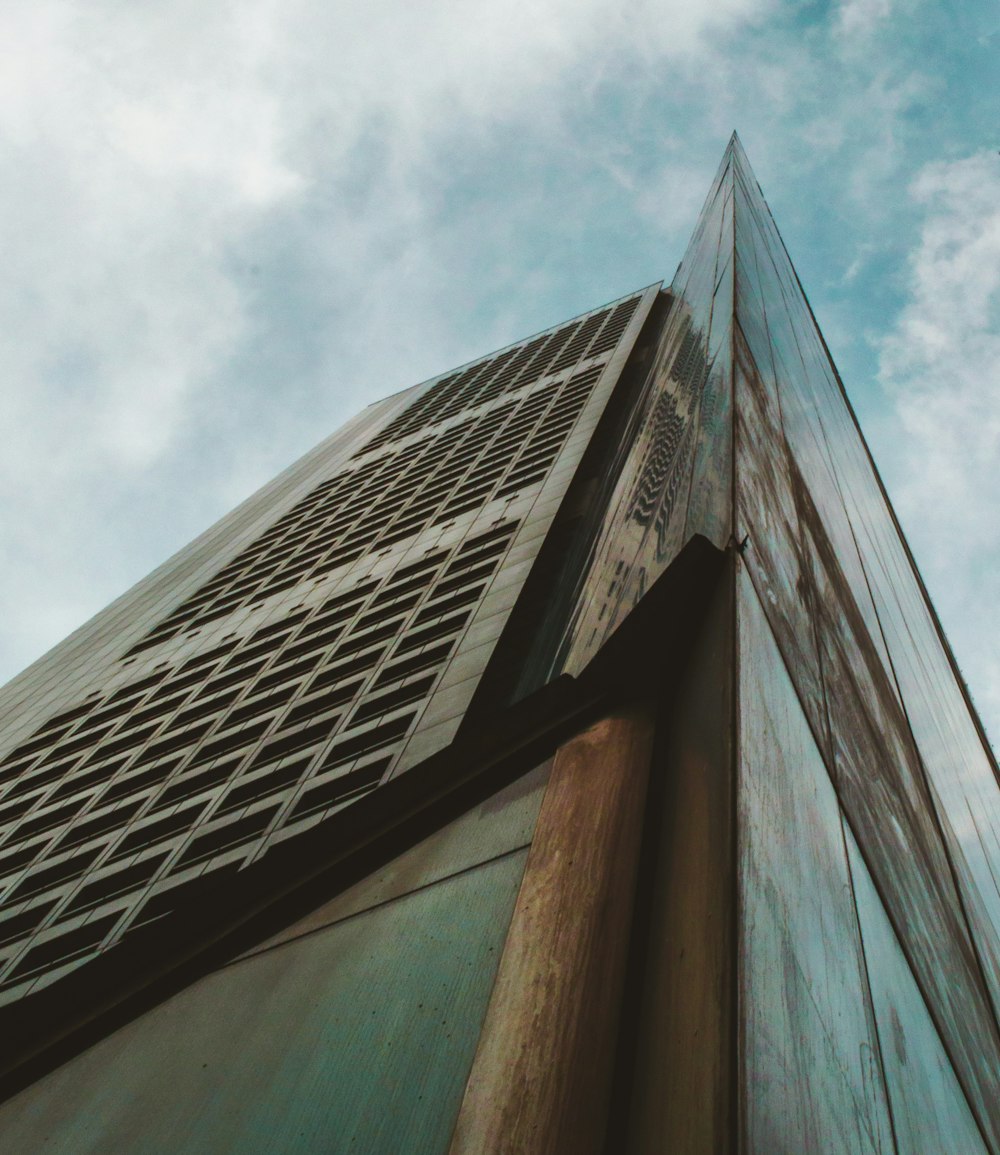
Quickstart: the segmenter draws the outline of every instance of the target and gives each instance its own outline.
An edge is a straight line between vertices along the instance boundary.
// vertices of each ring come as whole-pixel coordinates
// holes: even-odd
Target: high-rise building
[[[1000,776],[774,221],[734,136],[673,283],[644,289],[373,405],[16,679],[4,691],[0,765],[0,1029],[5,1055],[0,1143],[5,1151],[710,1152],[1000,1152]]]

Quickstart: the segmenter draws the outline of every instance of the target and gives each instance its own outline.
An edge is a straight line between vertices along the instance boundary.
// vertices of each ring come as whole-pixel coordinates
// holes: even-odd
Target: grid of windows
[[[241,863],[260,853],[274,832],[333,809],[378,785],[413,726],[519,526],[508,519],[448,550],[438,549],[378,580],[364,580],[306,612],[292,613],[280,621],[52,718],[0,764],[0,778],[6,785],[3,801],[25,800],[24,820],[10,824],[0,847],[0,885],[6,889],[0,932],[7,968],[0,984],[17,984],[37,971],[73,958],[95,945],[77,930],[76,916],[118,902],[101,941],[143,913],[142,901],[152,885],[186,875],[190,867],[238,852]],[[66,923],[67,929],[41,946],[25,948],[35,931]],[[157,910],[166,903],[166,891],[157,894]],[[258,658],[262,639],[267,641],[266,657]]]
[[[318,579],[366,554],[389,546],[498,497],[510,497],[545,477],[576,421],[603,369],[603,362],[576,373],[566,374],[480,413],[346,469],[320,484],[132,648],[134,654],[309,579]]]
[[[59,710],[0,760],[0,1003],[111,945],[132,929],[177,909],[200,877],[234,871],[385,781],[415,741],[425,753],[454,716],[435,714],[434,695],[529,512],[644,296],[640,293],[477,363],[433,385],[334,473],[329,474],[159,622],[123,657],[109,688]],[[489,607],[490,630],[512,605],[517,590],[507,581]],[[474,684],[492,648],[477,640],[479,673],[463,666],[462,687]],[[444,527],[473,511],[472,525],[454,534]],[[398,564],[372,558],[392,548]]]
[[[399,440],[417,431],[461,412],[481,406],[505,393],[520,389],[589,359],[604,358],[616,347],[638,304],[639,297],[631,297],[617,304],[471,365],[440,380],[361,449],[355,456],[362,456],[378,446]]]

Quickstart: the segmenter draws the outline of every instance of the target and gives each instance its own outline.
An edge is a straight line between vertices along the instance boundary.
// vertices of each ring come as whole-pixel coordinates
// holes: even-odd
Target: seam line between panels
[[[735,157],[731,156],[729,174],[732,224],[731,255],[733,281],[729,322],[730,428],[730,523],[732,534],[732,552],[730,604],[731,654],[730,692],[731,740],[730,766],[731,846],[731,934],[730,955],[732,970],[730,981],[731,1008],[729,1077],[730,1093],[730,1151],[735,1155],[747,1149],[742,1056],[744,1040],[742,986],[742,889],[740,845],[740,771],[742,750],[740,677],[742,656],[740,642],[738,600],[742,561],[737,544],[741,539],[742,527],[739,521],[738,486],[738,439],[739,423],[735,353],[736,333],[736,315],[739,274],[736,249],[736,225],[737,203],[734,173]]]
[[[826,682],[822,651],[817,631],[818,614],[814,613],[810,614],[811,622],[813,629],[821,691],[823,695],[824,715],[826,719],[828,733],[830,741],[830,757],[833,763],[833,767],[826,765],[826,760],[823,756],[823,746],[819,741],[809,717],[809,713],[799,693],[794,680],[791,676],[786,656],[783,652],[780,642],[765,612],[765,618],[768,622],[769,630],[776,645],[799,701],[802,712],[813,735],[813,740],[817,747],[820,757],[823,762],[837,798],[838,808],[842,815],[842,821],[846,820],[851,827],[876,889],[883,907],[889,917],[898,941],[903,949],[903,954],[907,961],[908,966],[916,981],[922,997],[937,1031],[939,1038],[968,1103],[970,1110],[985,1141],[986,1137],[983,1127],[973,1103],[964,1079],[960,1074],[950,1049],[947,1044],[943,1033],[931,1006],[931,1001],[918,977],[915,968],[907,950],[903,947],[904,939],[899,933],[895,918],[885,900],[882,890],[863,850],[862,842],[857,836],[849,817],[843,809],[838,779],[837,758],[834,747],[832,725],[829,712],[829,703],[826,692]],[[979,981],[985,988],[985,978],[978,949],[972,937],[964,902],[958,887],[953,863],[944,838],[936,808],[933,804],[933,800],[929,798],[934,822],[946,861],[948,865],[962,918],[973,954],[977,964],[976,969]],[[782,439],[788,453],[791,452],[785,429],[784,410],[780,390],[777,386],[777,367],[775,363],[768,322],[766,305],[762,300],[761,305],[764,311],[764,322],[768,345],[768,350],[775,382],[775,399]],[[852,540],[863,572],[870,601],[884,639],[884,633],[878,611],[873,599],[866,570],[851,525]],[[797,543],[802,556],[806,556],[803,546],[804,525],[805,521],[802,512],[798,495],[793,493],[793,497],[797,518],[799,535]],[[913,743],[924,782],[925,790],[929,793],[925,769],[914,739],[905,705],[903,705],[904,715],[909,733],[910,739]],[[986,995],[986,1003],[992,1013],[993,1027],[997,1028],[996,1010],[990,997],[988,991],[980,991]],[[835,475],[835,481],[838,495],[846,513],[846,506],[839,481]],[[890,656],[891,675],[898,691],[898,681],[895,675],[895,671]],[[763,600],[751,576],[751,580],[759,602],[763,607]],[[823,434],[824,441],[827,441],[825,426],[820,417],[820,428]],[[810,315],[817,330],[815,319],[810,308]],[[756,266],[757,256],[754,250],[754,260]],[[850,527],[850,518],[848,514],[847,521]],[[827,442],[827,450],[829,453],[829,443]],[[772,226],[775,223],[771,217]],[[802,288],[799,282],[800,293]],[[886,1091],[888,1098],[888,1085]]]
[[[744,1042],[742,984],[743,943],[742,890],[739,810],[741,757],[742,753],[740,676],[741,660],[738,602],[739,596],[740,562],[738,553],[734,548],[730,570],[730,718],[731,733],[730,738],[730,874],[732,891],[730,902],[730,956],[732,972],[730,978],[731,1020],[729,1030],[729,1104],[730,1126],[729,1149],[733,1155],[748,1149],[745,1134],[746,1120],[742,1055]]]
[[[846,866],[860,949],[863,974],[864,992],[870,1011],[872,1028],[874,1032],[882,1088],[889,1120],[892,1145],[895,1152],[899,1153],[899,1146],[894,1111],[885,1068],[883,1048],[877,1012],[871,990],[869,967],[865,942],[857,901],[853,870],[848,849],[845,827],[845,816],[841,807],[838,794],[837,804],[842,848]]]
[[[846,839],[843,832],[844,813],[839,784],[839,770],[835,748],[829,698],[827,691],[827,677],[818,623],[819,619],[812,587],[807,586],[804,594],[811,629],[812,643],[815,650],[825,729],[825,745],[819,739],[811,723],[804,702],[798,692],[786,656],[782,651],[778,637],[765,611],[764,617],[790,682],[796,692],[802,714],[809,728],[818,754],[833,790],[836,801],[846,865],[851,883],[852,897],[855,891],[846,852]],[[774,397],[782,442],[787,455],[791,457],[791,448],[787,433],[784,411],[776,363],[767,319],[766,306],[762,303],[764,310],[764,321],[775,388]],[[802,558],[808,556],[804,548],[805,522],[798,492],[793,490],[792,499],[796,516],[797,539],[796,545]],[[818,422],[829,454],[829,447],[821,416],[817,414]],[[751,583],[754,587],[754,594],[763,612],[763,600],[751,577]],[[855,919],[861,941],[860,920],[855,903]],[[878,1041],[880,1069],[884,1078],[880,1041]],[[870,983],[866,968],[864,984],[870,995]],[[839,482],[834,475],[840,501],[844,504]],[[829,750],[830,764],[824,756],[824,748]],[[888,1084],[884,1083],[885,1094],[888,1102]],[[756,251],[754,259],[760,281]],[[892,1136],[895,1144],[895,1127],[892,1123]],[[750,350],[749,342],[743,333],[745,345]],[[869,1000],[874,1020],[874,1004]],[[750,356],[755,361],[751,351]]]
[[[501,861],[530,847],[531,840],[445,875],[332,920],[276,942],[245,953],[224,963],[209,973],[217,973],[292,944],[376,910],[389,906],[413,895],[424,892],[438,885],[458,878],[482,867]]]
[[[963,1073],[957,1065],[921,976],[915,968],[904,938],[900,932],[896,914],[886,902],[881,885],[869,861],[861,842],[847,812],[843,810],[844,818],[851,830],[882,907],[888,919],[907,966],[920,994],[948,1061],[965,1098],[971,1114],[982,1136],[987,1150],[991,1150],[980,1119],[967,1087]],[[826,765],[815,731],[796,683],[788,674],[793,690],[822,761]],[[786,656],[765,612],[769,631],[787,672],[788,665]],[[750,573],[751,583],[758,602],[763,608],[762,595]],[[828,767],[826,768],[840,807],[840,794]]]
[[[853,527],[848,519],[857,554],[875,616],[885,647],[890,673],[895,686],[935,826],[949,870],[970,945],[975,959],[985,1001],[992,1013],[993,1023],[996,1032],[995,1040],[1000,1047],[1000,1021],[994,995],[988,982],[980,948],[973,933],[972,924],[951,849],[944,832],[944,824],[923,755],[917,742],[911,721],[910,710],[905,699],[877,605],[872,592],[867,566],[858,546]]]
[[[880,1076],[890,1125],[891,1139],[894,1151],[899,1152],[899,1147],[895,1116],[886,1073],[883,1048],[876,1007],[872,993],[867,951],[857,901],[853,870],[847,843],[845,827],[847,821],[836,782],[837,770],[832,776],[827,768],[827,773],[831,780],[836,798],[842,850],[850,888],[851,898],[861,955],[864,991],[871,1014],[871,1025],[874,1030]],[[827,676],[817,628],[814,633],[826,728],[832,758],[836,768],[836,758],[833,742],[833,728],[827,691]],[[860,558],[855,539],[855,546]]]
[[[965,679],[961,672],[936,610],[929,596],[924,580],[895,511],[889,499],[888,493],[864,435],[858,418],[817,321],[810,302],[789,254],[783,238],[765,199],[765,204],[771,224],[785,254],[841,395],[857,433],[888,513],[901,543],[938,637],[964,700],[997,783],[1000,787],[1000,765],[993,751],[973,702]]]
[[[929,802],[933,821],[951,877],[959,909],[976,965],[979,981],[983,988],[981,992],[985,997],[985,1001],[992,1014],[994,1028],[1000,1030],[997,1020],[995,1007],[986,985],[985,974],[978,948],[973,938],[966,908],[958,883],[954,864],[945,839],[938,812],[930,792],[925,766],[914,736],[907,709],[902,697],[893,661],[886,642],[883,626],[872,592],[867,570],[859,549],[839,478],[834,469],[833,476],[837,493],[845,514],[845,519],[850,529],[855,551],[864,579],[870,603],[881,633],[890,665],[890,674],[898,695],[909,735],[920,769],[920,773]],[[822,648],[818,632],[818,613],[811,614],[821,688],[823,694],[824,708],[830,745],[830,756],[833,763],[832,768],[827,766],[827,772],[831,780],[838,802],[838,808],[850,824],[850,820],[844,811],[841,802],[836,751],[834,747],[832,721],[830,717],[829,702],[826,691],[826,680]],[[765,311],[765,327],[768,339],[768,348],[770,353],[776,388],[775,397],[783,442],[789,454],[791,450],[785,427],[784,410],[780,390],[778,386],[777,366],[775,360],[766,313],[766,305],[762,305]],[[798,543],[802,556],[807,556],[803,546],[806,520],[802,515],[798,494],[793,494],[799,528],[799,539]],[[817,415],[819,424],[832,467],[833,461],[826,429],[821,415]],[[968,1102],[973,1115],[981,1132],[983,1128],[961,1077],[959,1081]],[[959,1071],[949,1050],[945,1045],[945,1051],[949,1056],[949,1060],[957,1076]],[[888,913],[889,907],[885,902],[880,888],[876,885],[883,906]],[[922,988],[921,993],[929,1010],[931,1004]],[[911,972],[915,973],[913,965],[904,950]],[[869,872],[874,882],[876,876],[869,866]],[[944,1039],[939,1026],[938,1033],[944,1046]],[[863,845],[854,833],[860,850]],[[902,945],[902,939],[897,932],[897,937]],[[819,331],[813,316],[814,327]],[[862,849],[862,855],[867,863],[867,859]],[[804,714],[808,715],[802,702]],[[819,748],[822,759],[822,745]],[[787,671],[789,666],[785,661]],[[983,1132],[984,1142],[986,1137]]]

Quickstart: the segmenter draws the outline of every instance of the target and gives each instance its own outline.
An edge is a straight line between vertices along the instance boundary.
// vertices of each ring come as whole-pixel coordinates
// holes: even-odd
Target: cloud
[[[88,431],[116,464],[141,468],[164,452],[185,416],[185,397],[229,357],[244,337],[249,294],[226,263],[238,242],[291,204],[305,207],[319,198],[336,203],[331,223],[340,240],[361,215],[372,221],[372,188],[386,211],[384,226],[423,218],[432,147],[444,137],[487,134],[500,122],[557,120],[571,86],[580,92],[619,53],[663,62],[696,53],[707,34],[748,17],[760,8],[759,0],[728,0],[710,7],[641,5],[626,18],[608,1],[479,4],[463,1],[384,5],[247,2],[204,8],[182,0],[154,7],[36,0],[8,7],[0,82],[0,155],[6,176],[0,199],[0,233],[7,289],[0,297],[0,326],[17,336],[17,363],[7,367],[25,391],[51,450],[51,413],[72,411],[71,429]],[[71,439],[57,442],[55,467],[77,468]],[[29,432],[24,454],[33,454],[30,412],[22,410]],[[358,256],[349,239],[342,252]]]
[[[986,149],[964,158],[927,164],[912,184],[910,193],[923,215],[919,241],[909,260],[906,303],[880,346],[880,377],[894,404],[903,439],[892,468],[897,506],[920,557],[932,592],[946,619],[962,625],[953,631],[955,645],[970,682],[978,687],[984,714],[994,719],[1000,716],[1000,662],[996,658],[995,631],[981,628],[1000,602],[1000,518],[997,471],[1000,460],[1000,158]]]
[[[892,11],[892,0],[846,0],[838,8],[838,31],[844,36],[850,38],[869,35],[889,18]]]
[[[141,468],[162,453],[183,413],[184,395],[224,357],[241,335],[241,300],[222,267],[226,244],[248,218],[291,194],[302,180],[283,163],[274,141],[275,100],[254,79],[249,62],[224,53],[217,63],[196,35],[180,36],[178,26],[142,26],[131,9],[105,5],[89,10],[44,3],[16,6],[5,18],[5,55],[0,74],[0,154],[5,174],[0,200],[0,244],[5,254],[4,288],[0,291],[0,326],[16,337],[16,364],[7,367],[21,389],[24,438],[16,470],[45,442],[50,471],[71,473],[81,468],[76,446],[86,439],[117,465]]]

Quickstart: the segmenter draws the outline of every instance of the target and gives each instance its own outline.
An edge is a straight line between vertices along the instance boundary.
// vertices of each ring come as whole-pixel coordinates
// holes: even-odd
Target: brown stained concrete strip
[[[495,986],[451,1146],[451,1155],[491,1155],[502,1152],[572,1152],[576,1155],[597,1155],[603,1146],[627,953],[654,729],[650,712],[634,708],[612,713],[560,747],[543,803]]]

